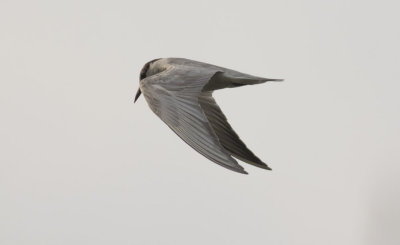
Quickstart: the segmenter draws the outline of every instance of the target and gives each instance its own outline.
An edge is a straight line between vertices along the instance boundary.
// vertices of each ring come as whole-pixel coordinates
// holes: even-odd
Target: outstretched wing
[[[246,174],[243,168],[238,164],[221,144],[217,136],[208,121],[198,101],[199,96],[203,93],[201,90],[204,85],[210,78],[213,74],[207,74],[203,70],[203,74],[199,75],[198,71],[194,73],[191,71],[185,71],[173,68],[158,77],[151,77],[147,78],[146,85],[142,86],[143,93],[151,109],[183,140],[190,146],[198,152],[210,160],[224,167],[237,172]],[[151,79],[158,79],[152,83]]]
[[[210,124],[217,136],[222,146],[234,157],[245,162],[264,169],[271,170],[267,165],[258,158],[255,154],[251,152],[230,125],[227,120],[220,108],[217,104],[211,94],[208,96],[202,96],[199,98],[199,102]]]
[[[217,89],[262,83],[268,81],[281,81],[277,79],[269,79],[248,75],[224,68],[184,59],[165,59],[156,62],[165,62],[162,64],[168,68],[157,75],[146,78],[141,87],[143,93],[151,109],[181,138],[194,149],[207,158],[216,163],[231,170],[242,173],[246,173],[243,169],[232,156],[243,161],[258,167],[266,169],[271,169],[251,152],[228,123],[226,118],[212,96],[212,92]]]

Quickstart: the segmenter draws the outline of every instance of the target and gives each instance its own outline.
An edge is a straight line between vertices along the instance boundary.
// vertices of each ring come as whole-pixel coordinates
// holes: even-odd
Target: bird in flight
[[[140,85],[135,98],[135,103],[142,92],[152,111],[165,123],[184,141],[195,150],[210,160],[226,168],[243,174],[247,174],[243,167],[239,165],[235,158],[247,163],[268,170],[272,170],[252,152],[247,147],[231,127],[222,111],[212,96],[214,90],[258,84],[270,81],[284,81],[280,79],[271,79],[253,76],[218,66],[182,58],[162,58],[150,61],[145,64],[140,73]]]

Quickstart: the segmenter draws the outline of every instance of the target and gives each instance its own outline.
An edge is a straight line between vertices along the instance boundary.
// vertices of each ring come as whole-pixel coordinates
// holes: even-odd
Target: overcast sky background
[[[400,22],[398,1],[240,1],[88,1],[15,1],[1,0],[0,8],[0,244],[230,244],[345,244],[352,245],[399,244],[400,210],[400,80]],[[142,97],[133,105],[140,70],[147,61],[161,57],[183,57],[210,63],[258,76],[286,79],[284,83],[271,83],[218,91],[214,95],[233,127],[252,151],[272,167],[273,171],[267,171],[242,163],[249,175],[242,175],[227,170],[211,162],[190,148],[153,114]]]

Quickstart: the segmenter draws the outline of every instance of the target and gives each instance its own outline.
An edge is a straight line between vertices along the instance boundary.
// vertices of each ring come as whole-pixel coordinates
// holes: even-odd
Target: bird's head
[[[156,61],[160,59],[155,59],[146,63],[141,70],[140,75],[140,81],[144,79],[149,76],[154,75],[156,73],[158,73],[159,72],[154,70],[156,69],[150,69],[150,66]],[[140,86],[135,96],[134,103],[138,99],[141,94],[141,91]]]

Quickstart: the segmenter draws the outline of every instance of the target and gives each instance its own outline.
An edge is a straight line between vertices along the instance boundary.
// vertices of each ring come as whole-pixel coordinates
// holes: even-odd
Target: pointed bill
[[[141,93],[141,92],[140,88],[139,88],[135,96],[134,102],[134,104],[139,97],[140,97]]]

